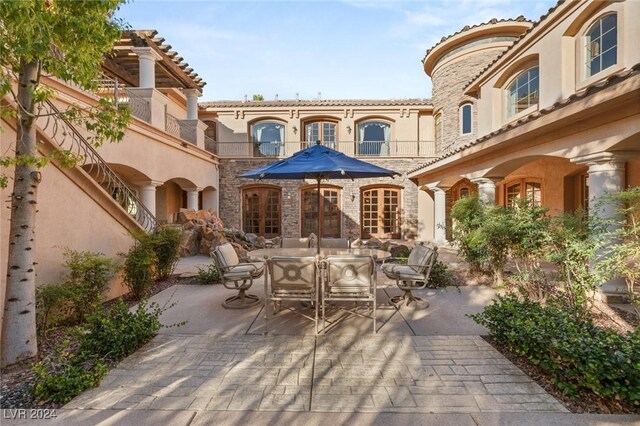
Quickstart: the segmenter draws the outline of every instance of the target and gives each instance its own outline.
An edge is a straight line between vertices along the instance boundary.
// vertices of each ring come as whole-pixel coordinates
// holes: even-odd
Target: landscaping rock
[[[193,221],[189,220],[185,222],[184,221],[183,226],[182,224],[183,230],[188,230],[193,228],[194,226],[194,225]]]
[[[259,235],[256,239],[255,243],[254,243],[256,247],[261,248],[265,248],[266,246],[266,240],[264,237],[260,236]]]
[[[370,238],[364,245],[367,247],[375,248],[380,247],[383,245],[383,242],[380,240],[376,238]]]
[[[360,247],[364,244],[362,240],[359,238],[358,238],[351,242],[351,247],[356,248]]]

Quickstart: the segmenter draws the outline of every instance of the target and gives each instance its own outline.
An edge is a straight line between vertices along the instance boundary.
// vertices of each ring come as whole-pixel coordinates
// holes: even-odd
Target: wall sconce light
[[[349,135],[350,133],[351,135],[352,130],[351,126],[347,126],[346,129]]]
[[[297,134],[298,129],[297,128],[294,124],[294,126],[292,128],[294,134]]]

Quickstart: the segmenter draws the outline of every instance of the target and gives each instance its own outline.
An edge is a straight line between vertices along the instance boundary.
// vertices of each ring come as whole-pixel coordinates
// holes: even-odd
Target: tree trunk
[[[36,165],[19,161],[15,168],[15,173],[11,203],[10,240],[9,244],[5,300],[2,327],[1,363],[3,367],[24,359],[33,357],[37,355],[35,304],[35,269],[34,252],[37,190],[41,177]],[[18,121],[16,144],[16,156],[26,156],[34,158],[37,154],[33,94],[38,78],[39,65],[37,61],[21,63],[18,91]]]

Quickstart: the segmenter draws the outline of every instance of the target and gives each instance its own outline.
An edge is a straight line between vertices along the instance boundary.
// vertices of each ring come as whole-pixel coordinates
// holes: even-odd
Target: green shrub
[[[101,312],[88,316],[84,331],[80,338],[80,353],[90,353],[104,359],[108,359],[117,362],[132,353],[156,335],[161,326],[159,319],[162,311],[158,304],[152,303],[148,306],[144,303],[140,303],[136,311],[132,313],[122,300],[118,300],[108,312]]]
[[[453,241],[456,245],[460,254],[469,266],[472,272],[481,272],[486,273],[485,265],[488,255],[486,251],[486,247],[478,241],[477,233],[483,222],[485,209],[478,197],[475,195],[462,198],[453,205],[451,212],[451,218],[455,221],[455,225],[452,231]]]
[[[74,301],[79,298],[73,295],[78,291],[78,287],[71,283],[64,283],[57,285],[49,285],[36,288],[36,321],[39,332],[43,338],[49,328],[66,322],[70,322],[74,314]]]
[[[146,243],[136,242],[123,257],[125,255],[124,272],[124,282],[129,290],[132,297],[137,300],[143,297],[154,282],[154,272],[157,261],[157,256],[150,246]]]
[[[210,263],[205,268],[197,267],[198,272],[197,273],[197,278],[201,283],[206,284],[211,284],[220,282],[220,274],[218,270],[214,264]]]
[[[101,254],[87,251],[77,251],[66,249],[63,254],[65,259],[64,265],[70,270],[64,282],[57,285],[50,285],[41,287],[36,290],[36,313],[39,330],[42,334],[50,327],[65,323],[70,324],[82,322],[87,314],[94,312],[99,309],[104,300],[104,294],[107,289],[111,279],[119,267],[110,259]]]
[[[156,255],[156,269],[155,271],[157,280],[166,280],[173,274],[176,264],[180,257],[179,251],[182,238],[182,231],[178,228],[166,226],[162,226],[157,228],[152,234],[149,234],[147,243],[149,244]]]
[[[567,395],[577,397],[580,391],[590,391],[598,396],[623,401],[632,406],[640,406],[640,329],[625,336],[620,335],[611,330],[598,329],[580,310],[573,311],[556,304],[551,304],[545,307],[528,299],[521,300],[512,294],[500,298],[481,313],[471,316],[474,320],[488,329],[492,337],[504,344],[511,350],[526,357],[534,364],[539,366],[550,374],[554,383]]]
[[[77,299],[74,307],[78,322],[82,321],[87,313],[95,312],[101,305],[104,301],[104,294],[108,287],[110,281],[115,273],[119,268],[112,259],[106,257],[101,253],[97,253],[86,251],[65,250],[64,254],[65,260],[65,266],[70,269],[70,273],[66,281],[79,287],[79,291],[76,295]]]
[[[37,399],[42,402],[66,403],[85,390],[97,386],[108,371],[107,365],[99,359],[82,357],[69,352],[59,353],[55,360],[48,358],[34,365],[34,393]]]
[[[434,288],[444,287],[454,285],[458,285],[452,273],[446,264],[438,260],[436,260],[433,266],[430,274],[429,279],[428,285]]]

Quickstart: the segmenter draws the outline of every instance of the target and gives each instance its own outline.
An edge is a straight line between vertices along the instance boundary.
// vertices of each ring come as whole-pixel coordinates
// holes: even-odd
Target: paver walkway
[[[69,403],[65,408],[95,409],[219,410],[251,410],[438,413],[464,413],[490,411],[534,411],[567,412],[563,406],[478,336],[395,336],[373,335],[354,339],[350,336],[259,336],[255,335],[207,336],[163,335],[157,337],[140,351],[125,360],[104,379],[100,387],[86,392]]]
[[[232,412],[236,411],[273,412],[399,412],[403,413],[568,412],[563,406],[480,337],[486,330],[464,315],[478,312],[491,301],[496,291],[483,287],[421,291],[431,304],[428,309],[395,308],[386,301],[399,290],[380,279],[379,296],[379,329],[377,334],[371,334],[371,321],[356,317],[332,326],[326,335],[315,336],[310,322],[283,310],[274,320],[268,336],[263,335],[262,307],[238,311],[224,310],[219,303],[231,293],[221,286],[178,285],[154,296],[156,302],[176,301],[178,305],[164,313],[162,320],[165,324],[189,320],[184,327],[163,329],[158,336],[108,374],[99,387],[83,393],[66,405],[64,409],[91,410],[115,410],[160,412]],[[182,273],[209,259],[192,258],[178,266]],[[258,281],[250,291],[262,297],[262,282]]]

